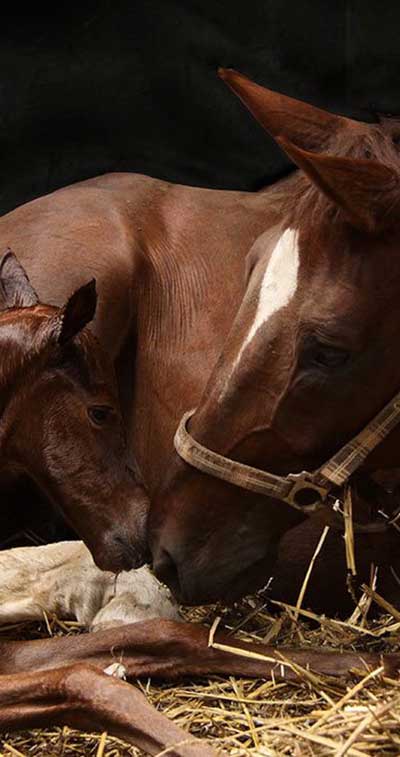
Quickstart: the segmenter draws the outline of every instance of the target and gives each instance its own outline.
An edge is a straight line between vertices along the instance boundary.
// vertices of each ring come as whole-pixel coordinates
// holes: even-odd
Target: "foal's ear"
[[[263,127],[275,138],[282,135],[299,145],[308,149],[317,149],[324,145],[333,132],[340,130],[357,126],[357,122],[347,118],[333,114],[290,97],[275,92],[257,84],[235,70],[220,68],[218,74],[241,100]]]
[[[298,167],[302,169],[316,186],[342,211],[348,222],[362,231],[372,233],[380,231],[392,221],[396,214],[398,205],[393,202],[393,197],[397,197],[397,190],[399,179],[396,172],[378,161],[368,159],[356,159],[309,152],[301,149],[282,137],[278,137],[277,142]],[[396,196],[392,191],[396,189]]]
[[[59,323],[58,342],[60,345],[64,345],[76,336],[94,317],[97,303],[96,280],[93,279],[73,293],[61,311],[57,318]]]
[[[23,267],[19,262],[13,252],[8,248],[3,254],[0,261],[0,309],[5,309],[14,307],[20,308],[33,306],[39,302],[38,296],[33,288]]]

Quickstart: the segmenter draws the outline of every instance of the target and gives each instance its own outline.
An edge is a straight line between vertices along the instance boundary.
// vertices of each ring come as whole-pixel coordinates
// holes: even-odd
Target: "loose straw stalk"
[[[329,531],[329,526],[325,526],[323,530],[320,538],[316,548],[310,562],[301,587],[298,597],[295,609],[294,617],[294,621],[297,622],[299,614],[303,601],[308,584],[316,559],[320,552],[325,541],[327,535]]]
[[[354,549],[354,535],[352,509],[352,500],[351,487],[347,486],[345,492],[343,512],[344,524],[344,535],[347,569],[353,577],[357,574]]]

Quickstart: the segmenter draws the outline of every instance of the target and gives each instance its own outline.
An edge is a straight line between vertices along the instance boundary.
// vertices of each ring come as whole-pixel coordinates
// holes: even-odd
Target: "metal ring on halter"
[[[293,482],[293,486],[289,492],[285,497],[284,501],[291,505],[295,505],[296,507],[306,511],[308,507],[314,506],[325,501],[330,489],[318,485],[311,481],[307,472],[303,471],[302,473],[296,474],[290,474],[286,477]]]

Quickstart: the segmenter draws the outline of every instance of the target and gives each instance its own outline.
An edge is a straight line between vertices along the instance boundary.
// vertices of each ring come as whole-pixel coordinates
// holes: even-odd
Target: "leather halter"
[[[398,392],[386,406],[354,437],[318,469],[312,472],[290,473],[285,476],[280,476],[236,461],[223,456],[203,446],[192,437],[187,428],[188,421],[194,415],[195,409],[185,413],[181,420],[175,435],[174,444],[178,455],[187,463],[204,473],[220,479],[247,490],[286,502],[292,507],[308,515],[327,508],[329,496],[335,501],[338,493],[332,494],[333,490],[341,489],[347,483],[354,472],[360,467],[367,457],[389,434],[400,422],[400,392]],[[397,511],[386,524],[393,523],[399,516]]]

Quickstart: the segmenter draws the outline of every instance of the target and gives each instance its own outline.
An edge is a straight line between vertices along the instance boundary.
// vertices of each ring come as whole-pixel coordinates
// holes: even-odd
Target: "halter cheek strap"
[[[223,456],[203,446],[192,437],[187,429],[187,423],[196,410],[189,411],[182,417],[174,438],[175,449],[180,457],[189,464],[202,472],[230,483],[246,490],[284,501],[294,508],[308,514],[326,508],[328,496],[334,488],[341,488],[362,464],[370,453],[379,445],[400,422],[400,391],[364,428],[359,434],[354,437],[316,471],[280,476],[246,465]]]

